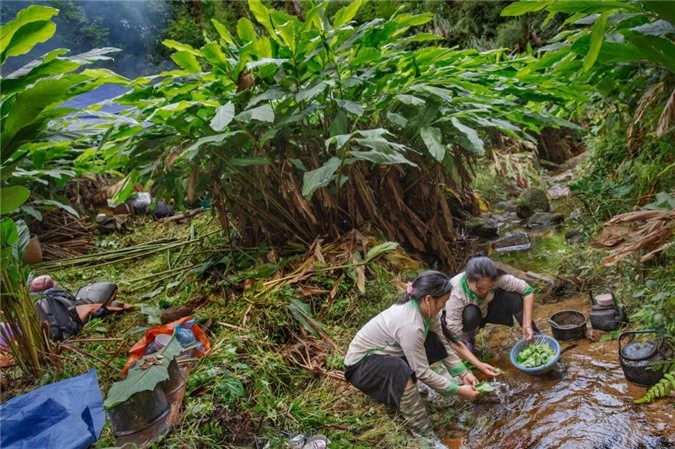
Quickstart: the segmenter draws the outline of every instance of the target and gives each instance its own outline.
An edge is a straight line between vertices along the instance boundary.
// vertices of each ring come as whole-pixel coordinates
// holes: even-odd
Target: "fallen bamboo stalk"
[[[179,215],[172,216],[159,219],[158,222],[165,223],[177,221],[188,218],[193,217],[205,211],[202,207],[195,209]]]

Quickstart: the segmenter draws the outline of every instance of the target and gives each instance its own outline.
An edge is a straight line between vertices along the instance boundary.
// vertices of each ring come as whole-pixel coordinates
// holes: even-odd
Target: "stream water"
[[[495,384],[496,391],[481,399],[460,415],[455,429],[447,431],[444,441],[450,448],[539,449],[551,448],[572,449],[658,449],[675,448],[675,408],[672,400],[667,399],[644,405],[636,405],[631,402],[645,393],[646,389],[628,382],[625,378],[618,359],[618,348],[616,340],[602,341],[589,328],[589,339],[561,343],[562,354],[555,370],[542,376],[531,376],[514,369],[508,357],[511,346],[520,338],[520,330],[517,326],[511,329],[496,325],[489,325],[482,330],[483,343],[494,357],[490,362],[506,371],[506,376]],[[581,295],[555,303],[539,305],[535,307],[535,321],[544,334],[551,334],[547,318],[556,311],[569,309],[578,310],[588,314],[588,299]]]

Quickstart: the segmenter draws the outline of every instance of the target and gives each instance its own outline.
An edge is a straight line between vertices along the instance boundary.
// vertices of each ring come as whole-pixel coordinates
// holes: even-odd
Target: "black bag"
[[[47,322],[49,326],[49,338],[54,341],[60,341],[71,337],[79,333],[84,325],[81,320],[76,310],[76,301],[74,296],[67,291],[58,289],[48,289],[43,295],[35,304],[36,310],[41,323]]]

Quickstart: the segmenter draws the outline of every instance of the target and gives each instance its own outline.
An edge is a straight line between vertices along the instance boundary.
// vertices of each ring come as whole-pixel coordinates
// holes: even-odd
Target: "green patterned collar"
[[[469,287],[466,275],[464,274],[461,279],[460,284],[462,289],[464,293],[469,299],[469,300],[473,302],[480,303],[482,302],[483,298],[474,293]]]
[[[412,299],[409,301],[414,309],[415,309],[419,312],[423,319],[424,325],[424,336],[427,337],[431,322],[431,318],[426,318],[423,313],[422,313],[418,302]]]

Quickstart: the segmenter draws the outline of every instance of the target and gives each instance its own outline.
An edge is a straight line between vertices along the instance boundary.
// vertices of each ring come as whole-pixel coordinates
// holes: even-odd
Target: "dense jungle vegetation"
[[[20,337],[10,347],[17,368],[2,373],[3,395],[11,395],[97,367],[104,390],[117,378],[126,358],[117,348],[98,342],[83,347],[98,360],[56,348],[42,335],[25,282],[37,274],[50,273],[70,290],[89,280],[106,279],[120,283],[125,301],[137,305],[135,312],[94,320],[83,329],[83,338],[115,338],[128,347],[169,308],[185,306],[210,330],[213,352],[196,365],[188,385],[184,422],[160,443],[162,447],[252,447],[260,439],[281,445],[283,429],[328,433],[336,447],[414,447],[414,443],[399,422],[340,381],[344,350],[359,327],[393,301],[407,277],[429,266],[455,273],[475,251],[475,240],[467,236],[465,223],[528,186],[543,184],[542,176],[585,149],[587,156],[570,184],[572,214],[566,223],[584,238],[581,246],[561,245],[538,254],[548,272],[579,287],[613,287],[631,316],[631,325],[675,338],[675,127],[675,9],[666,1],[413,2],[207,1],[83,2],[55,1],[1,2],[0,94],[2,317]],[[208,212],[187,225],[138,220],[133,234],[98,238],[91,255],[34,266],[21,264],[28,239],[50,215],[64,213],[90,222],[89,186],[119,185],[111,199],[120,204],[142,187],[157,199],[171,200],[178,210],[211,205]],[[620,214],[644,211],[660,212],[658,237],[646,223],[634,249],[611,260],[599,241],[606,221]],[[72,100],[110,84],[120,86],[114,113],[101,103],[82,110],[69,106]],[[445,424],[457,416],[449,409],[436,417]],[[108,427],[98,447],[112,445],[112,433]]]

